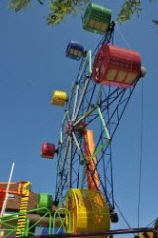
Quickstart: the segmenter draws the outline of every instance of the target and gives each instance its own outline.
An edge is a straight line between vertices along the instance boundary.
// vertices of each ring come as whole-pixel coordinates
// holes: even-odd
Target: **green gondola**
[[[83,19],[83,29],[89,31],[99,34],[105,34],[105,33],[108,29],[110,24],[112,12],[111,10],[102,6],[95,4],[92,3],[87,6]]]

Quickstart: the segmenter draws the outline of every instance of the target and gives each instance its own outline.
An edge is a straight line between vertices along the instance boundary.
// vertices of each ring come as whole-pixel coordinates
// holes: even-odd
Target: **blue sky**
[[[54,90],[64,90],[69,92],[73,81],[75,80],[78,72],[79,62],[71,60],[65,57],[65,50],[67,45],[70,40],[77,40],[88,49],[94,49],[102,37],[82,30],[81,15],[74,17],[67,17],[66,22],[54,27],[47,26],[45,19],[48,12],[48,8],[47,4],[43,7],[36,3],[27,10],[16,14],[12,11],[9,11],[6,6],[6,1],[1,0],[0,5],[0,23],[1,27],[0,48],[0,106],[1,110],[0,125],[0,142],[1,148],[0,155],[1,159],[0,168],[0,181],[7,181],[12,163],[15,162],[15,167],[13,175],[13,181],[26,180],[30,180],[32,184],[32,190],[38,193],[45,192],[54,193],[56,174],[56,160],[45,160],[40,157],[41,145],[45,140],[57,144],[59,137],[60,124],[65,110],[51,105],[51,95]],[[157,96],[158,84],[157,80],[158,68],[158,36],[156,32],[156,27],[150,20],[157,17],[158,2],[154,1],[150,5],[148,1],[144,1],[143,6],[143,10],[139,18],[137,16],[133,16],[130,22],[117,26],[115,30],[114,44],[126,48],[130,48],[138,51],[141,55],[143,64],[147,69],[147,75],[138,84],[115,136],[113,148],[113,155],[115,199],[120,209],[125,216],[131,227],[137,227],[138,223],[138,197],[139,175],[139,162],[141,154],[141,101],[143,95],[142,168],[141,194],[140,207],[140,226],[145,226],[158,216],[157,200],[158,196],[157,187],[158,149],[157,143],[158,127],[158,113]],[[122,2],[117,0],[109,1],[98,0],[94,2],[105,6],[112,9],[113,15],[112,19],[116,20],[116,15]],[[126,227],[122,220],[114,228],[118,227],[121,228]]]

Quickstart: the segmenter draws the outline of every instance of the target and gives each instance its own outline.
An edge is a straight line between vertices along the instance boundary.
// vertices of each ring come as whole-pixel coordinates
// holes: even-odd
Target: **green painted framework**
[[[69,211],[65,208],[59,208],[52,214],[49,209],[45,208],[35,208],[37,209],[29,210],[26,212],[19,212],[6,215],[0,217],[0,233],[4,232],[3,238],[11,237],[15,236],[16,230],[17,230],[17,226],[11,223],[17,223],[19,216],[24,215],[39,215],[40,213],[40,217],[35,223],[31,224],[29,219],[28,218],[26,219],[25,228],[22,235],[18,236],[19,237],[24,237],[29,235],[32,236],[36,235],[35,232],[32,232],[34,229],[41,226],[40,224],[44,218],[48,218],[48,227],[47,225],[48,230],[48,234],[56,234],[60,233],[61,229],[65,231],[66,231],[66,223],[65,225],[66,216],[68,216],[70,220],[71,221],[71,219]],[[63,213],[64,217],[60,215]],[[70,222],[69,226],[71,226],[71,222]],[[58,225],[57,223],[58,220]]]

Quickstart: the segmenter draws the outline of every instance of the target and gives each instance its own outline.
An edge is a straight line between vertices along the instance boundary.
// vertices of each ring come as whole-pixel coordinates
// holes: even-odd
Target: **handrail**
[[[107,235],[113,235],[128,234],[132,233],[147,232],[152,232],[156,233],[156,235],[158,234],[158,230],[154,229],[156,228],[147,227],[145,227],[140,228],[136,228],[124,229],[120,229],[104,231],[91,232],[75,233],[54,234],[46,235],[42,235],[28,236],[24,237],[27,238],[54,238],[71,237],[79,237],[90,236]],[[13,236],[12,238],[14,238]]]

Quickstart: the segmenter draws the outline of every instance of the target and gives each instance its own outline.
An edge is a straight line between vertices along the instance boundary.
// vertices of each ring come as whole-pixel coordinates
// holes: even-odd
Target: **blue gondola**
[[[76,60],[80,60],[84,53],[84,49],[82,45],[77,41],[70,41],[67,47],[66,52],[66,57]]]

